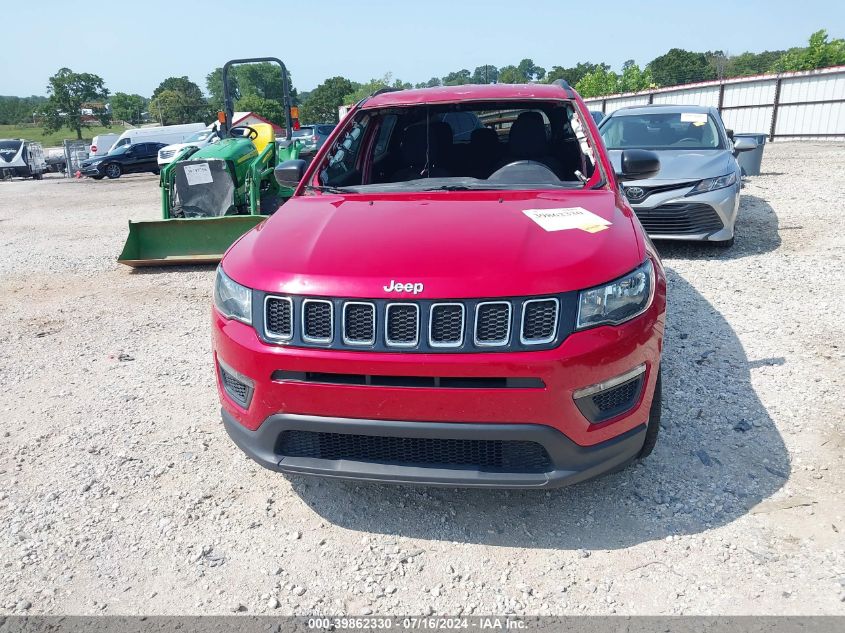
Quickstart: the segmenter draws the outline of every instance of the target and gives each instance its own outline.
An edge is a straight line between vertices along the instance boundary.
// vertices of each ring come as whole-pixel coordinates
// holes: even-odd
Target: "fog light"
[[[233,369],[227,365],[218,357],[217,361],[220,373],[221,382],[225,391],[229,397],[244,408],[248,408],[250,403],[254,388],[253,381]]]
[[[591,424],[601,423],[628,411],[638,402],[643,389],[646,365],[642,364],[625,373],[596,384],[576,390],[573,395],[574,401],[579,410]]]

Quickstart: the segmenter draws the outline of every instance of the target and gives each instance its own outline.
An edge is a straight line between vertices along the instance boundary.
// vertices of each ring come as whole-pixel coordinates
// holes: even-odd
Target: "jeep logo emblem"
[[[418,282],[414,283],[409,282],[407,283],[398,282],[392,279],[389,284],[383,287],[384,291],[389,292],[407,292],[412,293],[415,295],[421,293],[423,290],[423,284]]]

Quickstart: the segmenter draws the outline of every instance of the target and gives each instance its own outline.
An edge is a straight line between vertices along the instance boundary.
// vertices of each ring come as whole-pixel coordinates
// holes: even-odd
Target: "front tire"
[[[642,448],[637,457],[638,461],[644,459],[650,455],[657,443],[660,427],[662,407],[662,381],[661,372],[659,369],[652,402],[649,412],[649,416],[645,440]]]
[[[108,178],[112,179],[116,179],[120,177],[122,173],[122,170],[119,164],[112,163],[105,166],[105,174]]]

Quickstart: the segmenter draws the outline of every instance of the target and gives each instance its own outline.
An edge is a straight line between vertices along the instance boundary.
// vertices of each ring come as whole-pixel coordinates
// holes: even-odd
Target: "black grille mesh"
[[[636,214],[646,232],[652,235],[691,234],[714,232],[723,229],[723,223],[714,209],[710,205],[699,203],[671,203],[658,206],[652,209],[635,209]]]
[[[451,343],[455,344],[460,342],[462,338],[464,324],[463,319],[463,308],[459,305],[437,305],[432,308],[431,319],[431,339],[434,343],[447,344]]]
[[[500,343],[506,340],[509,332],[510,314],[510,305],[506,303],[495,303],[482,305],[478,307],[477,315],[476,336],[477,340],[483,343]]]
[[[276,453],[286,457],[303,457],[330,460],[348,460],[396,465],[435,467],[461,467],[487,471],[531,473],[548,472],[551,464],[549,456],[543,446],[534,442],[521,441],[391,437],[304,431],[285,431],[279,437]]]
[[[593,402],[598,410],[604,413],[613,410],[630,408],[634,403],[633,401],[639,391],[640,383],[640,379],[635,379],[613,388],[600,392],[592,397]]]
[[[250,386],[240,381],[221,367],[220,370],[222,383],[226,391],[235,401],[244,406],[248,404],[251,390]]]
[[[355,342],[369,342],[373,341],[375,334],[375,313],[374,306],[369,304],[361,304],[356,303],[345,306],[344,332],[344,336],[347,340]]]
[[[292,313],[291,302],[287,300],[275,298],[268,298],[266,304],[266,321],[265,325],[267,332],[274,336],[283,337],[288,337],[292,336]]]
[[[412,344],[417,340],[418,324],[418,310],[416,305],[404,304],[389,306],[387,314],[387,337],[391,343],[399,343]]]
[[[553,337],[556,325],[557,303],[554,299],[529,302],[524,308],[524,312],[522,330],[522,337],[526,340],[544,340]]]
[[[314,339],[330,339],[332,335],[332,307],[330,303],[318,302],[311,301],[306,303],[304,309],[304,330],[305,336]]]

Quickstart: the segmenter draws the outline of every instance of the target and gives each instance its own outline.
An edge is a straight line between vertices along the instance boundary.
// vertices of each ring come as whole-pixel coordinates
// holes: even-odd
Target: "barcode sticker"
[[[592,233],[603,231],[613,223],[581,207],[573,207],[571,208],[534,209],[523,210],[524,214],[546,231],[555,231],[577,229]]]

